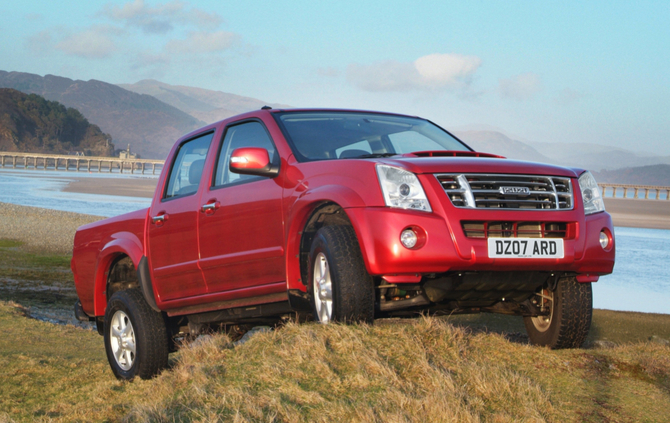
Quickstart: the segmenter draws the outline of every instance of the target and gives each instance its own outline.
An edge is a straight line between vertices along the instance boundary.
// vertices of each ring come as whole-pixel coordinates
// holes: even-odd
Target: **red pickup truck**
[[[615,251],[612,222],[593,176],[587,171],[513,160],[475,151],[440,127],[422,118],[386,113],[338,110],[275,110],[265,108],[206,126],[182,138],[173,146],[159,180],[151,207],[83,226],[76,233],[71,265],[79,298],[74,310],[78,318],[97,322],[114,374],[120,379],[150,378],[166,366],[176,338],[216,325],[255,324],[311,314],[317,322],[372,322],[376,317],[450,313],[493,312],[523,316],[531,343],[556,348],[580,347],[589,332],[592,309],[591,283],[613,270]]]

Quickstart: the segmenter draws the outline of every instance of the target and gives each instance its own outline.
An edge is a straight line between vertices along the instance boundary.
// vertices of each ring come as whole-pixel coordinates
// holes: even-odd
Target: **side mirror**
[[[238,148],[234,150],[231,156],[229,167],[230,171],[234,173],[270,177],[274,177],[279,173],[279,169],[271,163],[267,149],[252,147],[247,147],[245,148]]]

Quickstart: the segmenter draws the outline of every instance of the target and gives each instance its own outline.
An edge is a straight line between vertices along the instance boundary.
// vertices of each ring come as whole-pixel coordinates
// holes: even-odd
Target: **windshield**
[[[343,112],[282,112],[275,115],[283,130],[299,161],[376,157],[383,157],[421,151],[471,151],[468,147],[437,126],[423,119],[399,116],[369,113]]]

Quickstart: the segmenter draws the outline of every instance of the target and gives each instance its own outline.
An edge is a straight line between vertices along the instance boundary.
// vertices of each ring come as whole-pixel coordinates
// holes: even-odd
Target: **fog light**
[[[417,234],[411,229],[406,229],[402,231],[400,238],[401,242],[406,248],[410,249],[416,246],[418,239]]]
[[[604,232],[606,231],[601,231],[599,238],[600,244],[603,249],[607,249],[609,245],[609,236]]]

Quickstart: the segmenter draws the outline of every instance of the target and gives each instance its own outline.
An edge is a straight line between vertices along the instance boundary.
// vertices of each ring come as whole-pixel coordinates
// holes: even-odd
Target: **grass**
[[[20,421],[50,420],[61,421],[93,421],[116,420],[132,408],[122,397],[126,390],[142,389],[142,384],[121,384],[114,379],[108,366],[101,337],[96,332],[70,326],[60,326],[27,318],[25,309],[18,304],[0,302],[0,405],[0,419]]]
[[[152,381],[117,382],[108,368],[101,337],[94,332],[68,326],[59,326],[26,318],[20,305],[0,302],[0,420],[42,421],[359,421],[363,422],[410,421],[593,421],[665,421],[670,404],[670,347],[656,342],[627,343],[609,348],[553,351],[507,340],[505,336],[453,325],[443,318],[421,318],[399,321],[381,321],[373,325],[344,325],[290,324],[271,332],[256,332],[247,343],[235,346],[229,337],[219,334],[203,338],[171,357],[173,367]]]
[[[475,315],[378,321],[373,325],[343,325],[289,324],[272,332],[256,333],[245,343],[236,346],[228,336],[220,334],[202,338],[170,357],[172,368],[153,380],[124,383],[115,380],[106,360],[102,338],[95,331],[47,323],[26,317],[28,310],[48,303],[50,291],[40,288],[53,283],[64,296],[49,305],[70,310],[73,301],[69,257],[27,253],[19,243],[0,240],[0,280],[15,280],[18,290],[0,288],[0,341],[0,422],[9,421],[274,421],[278,422],[317,421],[403,422],[408,421],[510,421],[589,422],[666,421],[670,403],[670,346],[670,316],[595,310],[588,349],[553,351],[528,345],[521,318],[497,315]]]
[[[592,346],[598,341],[604,341],[605,344],[610,343],[618,344],[640,342],[646,341],[653,337],[670,340],[670,315],[662,314],[631,312],[624,312],[596,309],[593,314],[591,329],[585,346]],[[504,333],[511,339],[523,341],[527,341],[524,323],[521,317],[493,314],[473,314],[471,315],[456,315],[447,317],[448,322],[459,327],[469,328],[479,331],[486,331]]]
[[[71,309],[77,298],[70,266],[71,255],[60,255],[29,252],[24,249],[24,244],[20,241],[0,239],[0,299],[14,301],[27,307],[34,306],[39,307]]]

